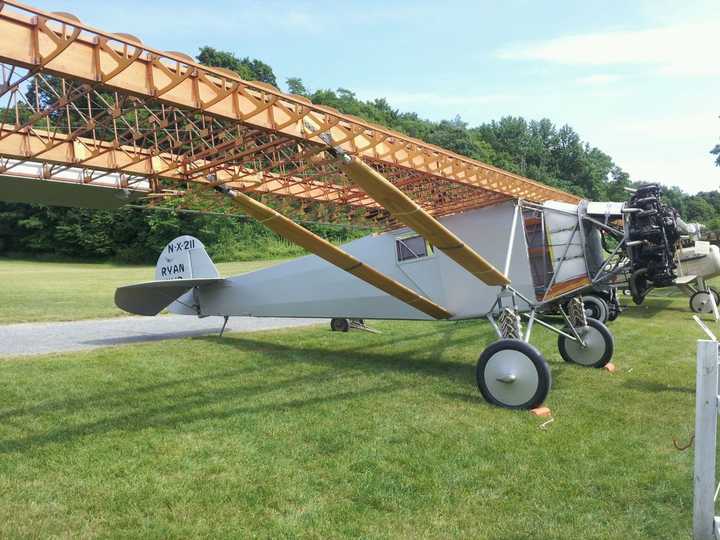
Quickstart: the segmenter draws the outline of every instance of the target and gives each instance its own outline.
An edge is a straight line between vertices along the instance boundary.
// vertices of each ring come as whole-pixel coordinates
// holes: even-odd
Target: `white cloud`
[[[710,109],[690,111],[686,113],[673,113],[651,119],[609,118],[607,123],[594,125],[592,142],[611,155],[616,163],[631,174],[632,180],[658,181],[668,185],[676,185],[691,193],[716,189],[720,188],[720,168],[715,166],[710,150],[718,139],[720,124],[717,111]]]
[[[618,81],[622,78],[616,75],[604,74],[594,74],[584,77],[578,78],[576,81],[578,84],[592,86],[598,86],[607,85]]]
[[[621,165],[623,169],[630,172],[632,180],[657,181],[667,186],[677,186],[690,194],[694,194],[700,191],[720,190],[720,168],[713,165],[713,157],[709,152],[709,148],[698,148],[697,153],[688,157],[684,155],[671,155],[666,157],[638,154],[627,157]]]
[[[718,118],[718,111],[714,109],[706,109],[684,114],[674,114],[638,122],[626,122],[620,123],[613,128],[616,133],[642,137],[652,137],[656,140],[679,142],[685,140],[686,133],[693,133],[693,139],[711,142],[715,139],[720,131],[720,122]]]
[[[496,52],[500,59],[544,61],[570,65],[610,66],[615,65],[648,65],[665,75],[720,75],[720,65],[717,61],[717,47],[720,34],[720,20],[708,22],[679,24],[640,30],[618,30],[555,38],[547,40],[511,46]]]

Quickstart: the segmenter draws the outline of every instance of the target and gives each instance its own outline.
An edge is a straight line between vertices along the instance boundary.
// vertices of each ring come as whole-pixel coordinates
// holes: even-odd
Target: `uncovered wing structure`
[[[551,200],[578,204],[575,196],[311,102],[302,96],[285,94],[269,84],[243,80],[232,71],[202,66],[185,54],[155,50],[130,34],[105,32],[86,25],[69,13],[49,13],[9,0],[0,4],[0,199],[34,202],[63,199],[63,204],[83,206],[116,206],[138,196],[163,198],[186,195],[194,187],[213,187],[231,195],[239,207],[272,229],[346,271],[436,318],[446,318],[451,314],[423,296],[307,231],[292,219],[301,216],[324,222],[359,220],[389,231],[408,225],[476,278],[490,285],[507,285],[509,278],[439,222],[440,218],[520,198],[540,204]]]
[[[0,200],[114,208],[134,199],[197,201],[210,197],[226,202],[313,254],[241,276],[220,277],[199,239],[183,236],[169,243],[160,255],[154,281],[118,288],[115,303],[132,314],[155,315],[164,309],[195,316],[235,316],[332,317],[347,329],[349,318],[430,320],[488,318],[498,338],[481,353],[476,372],[479,390],[490,403],[513,408],[533,408],[544,402],[552,381],[546,361],[529,343],[534,326],[542,326],[558,334],[558,351],[566,361],[601,368],[613,357],[613,334],[599,321],[587,317],[580,293],[629,269],[639,294],[675,279],[676,212],[662,205],[658,186],[647,186],[636,192],[628,205],[597,204],[351,116],[222,69],[202,66],[183,53],[154,50],[132,35],[95,30],[69,13],[47,13],[10,0],[0,1]],[[376,232],[342,246],[333,245],[300,224],[304,220],[371,224]],[[563,318],[561,329],[544,320],[547,306],[556,307]]]

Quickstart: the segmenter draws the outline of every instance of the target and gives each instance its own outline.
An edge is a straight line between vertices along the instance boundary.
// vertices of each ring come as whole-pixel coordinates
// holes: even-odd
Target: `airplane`
[[[720,296],[717,289],[708,285],[708,280],[720,276],[720,248],[707,241],[696,241],[694,245],[682,248],[677,251],[679,277],[674,281],[680,291],[689,297],[689,306],[692,312],[709,314],[714,313],[717,320],[717,308],[720,304]]]
[[[630,296],[636,305],[641,305],[649,292],[653,289],[675,287],[689,298],[689,309],[695,313],[714,314],[713,301],[716,306],[720,305],[720,298],[716,289],[708,285],[709,280],[720,275],[720,247],[700,239],[704,226],[698,223],[687,223],[676,215],[674,219],[680,235],[679,245],[675,251],[674,269],[676,276],[671,282],[655,283],[650,287],[637,288],[637,282],[641,277],[642,271],[634,270],[627,256],[614,260],[612,265],[605,269],[606,275],[604,279],[598,279],[592,290],[583,292],[583,299],[587,316],[605,322],[611,322],[617,318],[623,310],[619,300],[621,295]],[[615,232],[610,231],[608,236],[615,240],[616,245],[624,243],[621,223],[622,219],[622,208],[616,205],[607,209],[605,220],[609,222],[615,221]],[[637,190],[627,189],[633,193]]]
[[[528,409],[542,405],[552,384],[548,364],[530,341],[535,326],[557,333],[559,354],[567,361],[596,368],[609,363],[615,345],[606,325],[586,316],[581,294],[628,269],[638,293],[674,282],[679,230],[675,211],[661,204],[658,186],[639,189],[626,204],[590,202],[568,193],[291,94],[261,81],[246,81],[233,71],[201,65],[184,53],[163,51],[146,45],[137,36],[93,28],[70,13],[50,13],[13,0],[0,1],[0,147],[0,196],[17,200],[99,207],[144,199],[150,205],[176,201],[185,205],[199,192],[217,197],[310,253],[305,257],[243,276],[221,278],[199,239],[181,236],[163,249],[153,282],[118,288],[115,303],[128,312],[154,316],[165,308],[188,315],[318,317],[339,319],[488,320],[499,338],[482,352],[476,366],[476,381],[485,400],[505,408]],[[327,223],[360,221],[379,231],[343,246],[333,245],[300,224],[307,219]],[[563,323],[560,328],[547,321],[541,310],[557,304]],[[28,99],[31,87],[37,99]]]
[[[541,353],[529,343],[535,324],[558,334],[558,350],[563,360],[587,367],[603,367],[611,360],[614,349],[613,333],[601,322],[586,316],[581,294],[616,273],[619,252],[623,249],[635,279],[634,287],[644,294],[653,286],[673,281],[674,247],[681,236],[674,210],[662,204],[658,185],[639,189],[627,203],[601,203],[582,201],[578,204],[550,201],[541,205],[522,200],[507,201],[434,219],[369,166],[334,147],[335,158],[347,164],[348,176],[413,224],[362,238],[337,248],[326,243],[324,251],[247,274],[222,279],[198,238],[183,236],[168,244],[159,257],[154,281],[117,288],[115,305],[132,314],[155,315],[167,308],[173,313],[197,316],[230,316],[331,318],[331,328],[345,330],[348,320],[385,319],[422,320],[488,319],[498,338],[481,353],[476,366],[476,382],[483,397],[492,404],[513,409],[535,409],[545,401],[551,386],[550,370]],[[278,223],[275,230],[290,238],[302,228],[268,208],[252,215],[267,224]],[[609,254],[603,248],[603,234],[618,235],[617,222],[607,217],[622,217],[623,238]],[[374,270],[393,281],[390,285],[357,278],[352,269]],[[560,328],[545,319],[542,309],[551,304],[561,313],[565,326]],[[218,190],[234,200],[244,195],[224,186]],[[463,250],[484,254],[470,259],[457,255]],[[347,254],[347,261],[332,260],[341,253]],[[295,238],[303,246],[302,236]]]

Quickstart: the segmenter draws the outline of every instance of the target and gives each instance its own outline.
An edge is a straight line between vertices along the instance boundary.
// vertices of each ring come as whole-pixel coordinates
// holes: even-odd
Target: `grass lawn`
[[[129,315],[114,305],[114,290],[120,286],[154,279],[154,266],[133,266],[104,263],[60,263],[12,260],[0,258],[0,310],[0,324],[42,321],[60,321],[121,316]],[[275,264],[281,261],[255,261],[217,264],[220,275],[225,276],[243,273]]]
[[[694,341],[702,336],[688,313],[685,297],[650,298],[645,306],[629,310],[611,326],[616,335],[616,374],[564,364],[558,355],[555,337],[536,327],[534,341],[550,362],[554,383],[548,403],[556,420],[541,430],[543,419],[486,405],[474,385],[474,362],[491,335],[486,323],[377,322],[382,335],[355,332],[340,335],[323,328],[197,338],[0,363],[0,495],[0,537],[286,538],[305,537],[554,539],[690,538],[692,501],[692,452],[673,449],[672,436],[686,442],[694,428]],[[118,269],[116,280],[129,275]],[[47,281],[58,278],[50,269]]]

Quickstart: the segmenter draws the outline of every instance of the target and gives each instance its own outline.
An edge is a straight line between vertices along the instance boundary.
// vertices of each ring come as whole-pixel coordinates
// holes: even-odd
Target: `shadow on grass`
[[[333,347],[324,348],[311,346],[295,347],[283,344],[264,341],[242,336],[234,336],[228,339],[208,336],[196,339],[244,351],[270,356],[275,363],[294,363],[299,361],[304,364],[328,366],[335,369],[350,368],[371,374],[391,372],[404,373],[413,373],[448,378],[454,381],[466,383],[473,380],[474,364],[463,363],[442,359],[448,348],[455,347],[477,340],[480,346],[484,347],[476,334],[453,339],[456,328],[449,326],[442,332],[440,340],[429,348],[425,344],[399,352],[374,352],[370,350],[377,347],[385,348],[405,342],[416,340],[422,341],[424,337],[437,336],[438,332],[415,334],[392,340],[383,339],[371,344],[364,343],[350,348]],[[297,357],[299,352],[303,355],[300,361]]]
[[[121,401],[125,398],[137,398],[142,395],[191,383],[198,384],[237,376],[263,370],[264,366],[257,366],[228,370],[201,376],[174,379],[154,384],[135,387],[113,392],[104,392],[79,398],[45,401],[41,404],[4,410],[0,410],[0,420],[8,420],[16,416],[62,410],[73,411],[104,403]],[[408,335],[392,340],[384,340],[378,343],[343,349],[339,348],[324,350],[328,355],[342,353],[354,353],[374,347],[400,343],[414,339],[420,339],[438,334],[436,331],[420,334]],[[203,335],[201,340],[225,345],[227,340],[232,338]],[[273,349],[267,349],[267,342],[253,341],[257,346],[252,350],[262,353],[273,353]],[[445,349],[445,345],[439,343],[434,350],[439,354]],[[303,352],[310,349],[299,348],[293,349],[288,347],[287,351]],[[271,357],[270,362],[277,363],[277,358]],[[450,333],[446,331],[444,337],[450,339]],[[337,367],[335,362],[337,358],[333,358],[333,366]],[[287,359],[289,365],[295,359]]]
[[[648,319],[654,317],[666,311],[672,311],[687,312],[690,310],[684,310],[678,307],[673,306],[674,301],[671,299],[662,299],[654,298],[640,305],[636,305],[632,304],[623,306],[623,311],[619,318]]]
[[[214,345],[218,356],[229,357],[223,350],[254,354],[253,366],[182,378],[111,392],[96,393],[83,397],[50,401],[0,412],[0,420],[21,425],[25,416],[49,414],[61,418],[54,427],[44,432],[0,440],[0,453],[26,452],[47,444],[70,444],[86,436],[116,432],[137,432],[150,428],[175,428],[193,422],[267,413],[278,414],[295,409],[389,393],[421,383],[389,381],[388,375],[419,375],[437,380],[448,380],[458,385],[458,390],[442,393],[445,397],[483,406],[488,406],[477,392],[474,373],[477,354],[492,341],[492,334],[483,324],[469,329],[470,323],[447,323],[444,327],[397,336],[385,335],[343,347],[343,335],[334,334],[325,347],[322,343],[297,347],[281,342],[235,334],[223,338],[205,336],[192,340]],[[356,385],[359,373],[374,375],[367,383],[370,387],[337,392],[334,386],[317,387],[346,377]],[[278,373],[292,375],[298,366],[317,366],[323,368],[312,373],[277,380]],[[272,369],[274,378],[244,382],[242,375]],[[471,347],[473,352],[463,361],[446,359],[446,355],[465,351]],[[554,386],[569,366],[552,364]],[[255,398],[263,398],[265,403],[249,403]],[[91,418],[77,421],[85,412]],[[304,396],[310,390],[315,396]],[[393,349],[401,344],[402,350]]]
[[[665,384],[639,379],[629,379],[623,382],[623,386],[629,389],[647,393],[657,393],[670,392],[691,394],[695,394],[695,389],[686,387],[670,386]]]
[[[469,392],[465,393],[459,392],[441,392],[440,395],[446,398],[463,402],[475,405],[487,405],[487,404],[481,394],[477,391],[477,387],[475,387],[475,393]]]
[[[235,399],[277,390],[278,384],[260,385],[251,390],[247,388],[232,388],[206,393],[196,399],[180,401],[171,405],[144,409],[140,411],[63,428],[44,433],[21,438],[0,441],[0,453],[5,454],[28,451],[43,445],[70,442],[77,438],[116,431],[129,432],[136,432],[151,428],[173,428],[198,421],[223,419],[241,415],[250,415],[268,412],[278,413],[329,402],[337,402],[375,394],[390,393],[408,385],[389,384],[367,389],[343,392],[312,398],[286,400],[265,404],[229,408],[221,410],[193,410],[199,407],[215,405],[227,400],[231,396]],[[293,383],[310,382],[314,376],[297,378]]]
[[[445,349],[473,341],[482,342],[477,333],[458,338],[454,335],[463,325],[450,324],[439,332],[406,335],[397,339],[385,339],[348,348],[293,347],[277,343],[235,336],[223,338],[203,337],[197,340],[259,355],[264,365],[186,378],[72,399],[58,400],[0,412],[0,419],[11,425],[13,418],[31,415],[52,414],[73,417],[86,411],[93,415],[101,414],[106,416],[95,420],[58,426],[46,432],[17,438],[0,440],[0,453],[24,452],[39,446],[56,443],[64,444],[86,436],[116,431],[135,432],[150,428],[170,428],[197,421],[268,412],[280,413],[287,410],[329,402],[347,400],[368,395],[393,392],[412,385],[388,382],[369,388],[299,399],[289,399],[294,389],[334,381],[344,376],[356,378],[358,372],[381,375],[388,372],[415,373],[449,379],[467,384],[472,381],[473,365],[442,360]],[[255,384],[235,384],[237,376],[277,366],[295,366],[299,364],[324,366],[328,368],[321,372]],[[370,352],[371,348],[388,346],[414,340],[419,341],[418,346],[396,353]],[[269,403],[239,407],[225,406],[278,391],[278,398]],[[196,389],[201,383],[228,380],[230,384]],[[117,409],[130,407],[135,410],[121,414],[113,414]],[[426,337],[437,336],[437,343],[427,344]],[[183,393],[183,385],[190,385],[191,390]],[[161,393],[167,389],[175,390],[169,395]],[[302,353],[302,359],[298,361],[298,353]]]
[[[55,412],[59,410],[65,410],[73,412],[102,404],[108,404],[121,401],[125,398],[132,398],[136,401],[142,395],[187,384],[194,384],[234,377],[238,375],[246,374],[263,369],[259,367],[252,368],[234,369],[203,376],[174,379],[160,383],[131,388],[124,390],[112,392],[106,392],[78,398],[42,402],[41,404],[0,411],[0,421],[6,421],[18,416],[41,414],[45,412]]]

